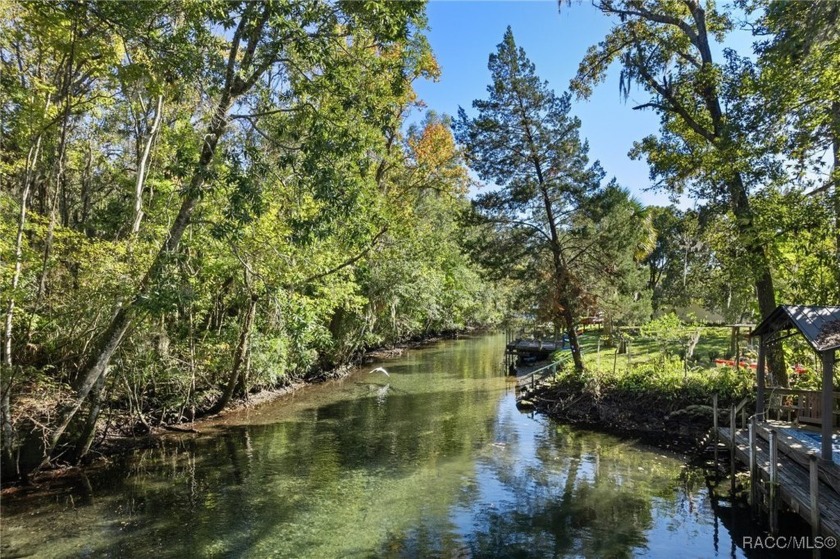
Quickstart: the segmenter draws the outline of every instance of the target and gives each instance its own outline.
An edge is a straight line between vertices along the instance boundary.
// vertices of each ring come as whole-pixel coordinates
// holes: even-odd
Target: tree
[[[693,211],[682,211],[673,206],[649,208],[652,218],[652,224],[656,232],[656,242],[654,248],[645,260],[649,270],[648,286],[652,293],[654,310],[686,307],[695,302],[703,293],[703,277],[708,272],[707,265],[710,259],[709,251],[703,241],[698,214]]]
[[[16,461],[11,458],[14,439],[11,416],[11,393],[22,369],[13,357],[17,306],[24,299],[19,288],[28,271],[24,266],[24,238],[32,206],[37,206],[41,215],[48,214],[48,225],[42,246],[35,299],[35,306],[41,306],[46,292],[55,232],[60,210],[63,224],[67,222],[67,200],[70,151],[74,130],[83,113],[97,100],[97,86],[119,55],[109,32],[101,32],[96,23],[84,17],[86,8],[75,5],[61,7],[37,3],[26,6],[14,4],[4,6],[3,39],[0,43],[0,61],[4,77],[1,82],[4,100],[0,109],[2,164],[0,171],[5,187],[18,194],[17,223],[13,253],[13,272],[8,285],[8,300],[4,300],[5,312],[3,343],[0,349],[0,409],[4,473],[14,473]]]
[[[655,247],[656,235],[650,213],[643,205],[631,197],[627,191],[610,184],[596,200],[599,211],[578,223],[580,243],[587,251],[586,257],[581,259],[579,273],[592,306],[586,314],[603,316],[606,334],[613,339],[615,325],[635,325],[644,323],[651,318],[652,291],[647,286],[645,260]]]
[[[736,229],[736,240],[746,250],[747,268],[752,276],[760,316],[765,317],[776,307],[776,297],[768,252],[756,230],[750,192],[764,183],[776,168],[753,142],[755,131],[744,126],[752,106],[743,99],[742,82],[750,76],[750,65],[731,51],[726,51],[726,65],[719,65],[713,58],[712,41],[721,39],[731,27],[730,19],[711,5],[706,9],[699,0],[598,0],[594,6],[606,15],[616,17],[617,21],[605,39],[588,50],[572,83],[572,89],[580,98],[587,98],[595,85],[603,80],[609,66],[617,60],[622,66],[622,92],[628,96],[632,84],[638,84],[651,98],[634,109],[654,109],[661,117],[661,135],[648,137],[637,143],[631,153],[632,157],[646,157],[651,167],[651,176],[670,191],[680,194],[687,190],[696,198],[731,211]],[[787,382],[781,351],[776,350],[770,353],[770,365],[782,383]]]
[[[406,35],[407,21],[420,5],[413,3],[396,5],[383,11],[384,17],[374,23],[368,10],[375,6],[350,6],[346,12],[337,6],[319,3],[259,4],[245,2],[224,5],[224,9],[219,11],[209,4],[201,15],[207,26],[220,25],[233,30],[218,61],[220,70],[210,72],[212,107],[205,122],[202,147],[182,193],[180,207],[159,250],[138,284],[132,297],[122,303],[97,341],[96,348],[73,382],[74,395],[60,412],[57,424],[48,441],[44,463],[49,460],[70,423],[95,385],[107,372],[110,361],[127,332],[141,303],[149,297],[178,248],[182,238],[203,198],[212,190],[217,147],[229,130],[229,110],[242,100],[269,71],[286,68],[295,79],[300,70],[289,62],[302,63],[305,71],[322,61],[325,52],[331,52],[340,38],[352,35],[355,27],[364,29],[369,25],[377,28],[383,41],[398,39]],[[279,104],[270,110],[284,111],[283,96],[273,100]]]
[[[840,300],[840,31],[840,6],[835,2],[757,1],[740,3],[750,11],[759,11],[759,18],[754,27],[756,35],[769,37],[757,43],[759,74],[757,87],[762,100],[759,113],[764,116],[760,132],[767,138],[768,148],[795,165],[788,169],[792,183],[806,183],[814,195],[829,208],[832,218],[826,223],[833,229],[834,249],[834,301]],[[825,152],[831,155],[829,168],[825,168]]]
[[[547,255],[549,260],[551,318],[556,325],[563,324],[568,334],[576,368],[583,368],[575,327],[578,314],[582,308],[582,284],[573,269],[587,256],[588,244],[575,235],[575,221],[601,190],[603,172],[597,163],[590,165],[587,157],[588,145],[579,138],[580,120],[570,117],[570,96],[566,94],[558,97],[536,74],[534,65],[528,59],[523,49],[516,46],[512,30],[508,28],[495,54],[491,54],[488,65],[493,81],[488,87],[489,98],[472,102],[478,115],[471,119],[462,108],[455,124],[456,138],[466,149],[468,163],[483,180],[495,183],[499,188],[479,196],[474,205],[477,212],[512,235],[520,246],[516,253],[529,252],[531,257]]]
[[[456,218],[464,208],[468,175],[446,119],[430,115],[421,127],[406,128],[407,111],[420,105],[411,87],[414,79],[437,71],[424,35],[421,3],[223,2],[143,2],[140,6],[108,2],[5,3],[0,41],[0,291],[5,321],[1,357],[3,481],[49,460],[78,461],[108,432],[134,432],[211,413],[252,392],[339,371],[364,348],[447,329],[492,323],[499,313],[494,287],[486,285],[458,243],[464,232]],[[109,428],[102,430],[101,412],[108,412]]]

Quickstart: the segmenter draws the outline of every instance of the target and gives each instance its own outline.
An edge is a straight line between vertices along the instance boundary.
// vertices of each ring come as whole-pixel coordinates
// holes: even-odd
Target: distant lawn
[[[730,327],[701,327],[701,337],[687,366],[680,357],[686,346],[676,339],[670,346],[653,336],[631,335],[628,353],[617,354],[617,347],[607,347],[602,338],[600,352],[598,346],[600,331],[584,332],[579,338],[585,370],[576,372],[568,360],[554,381],[565,389],[602,396],[609,394],[615,397],[634,399],[656,408],[668,409],[693,404],[709,404],[714,393],[720,395],[724,402],[738,401],[751,392],[755,376],[754,371],[742,368],[737,371],[729,367],[717,367],[713,358],[723,358],[729,353]],[[566,349],[564,359],[569,359]]]
[[[604,338],[601,340],[600,357],[598,347],[599,331],[589,331],[583,333],[579,338],[584,364],[588,369],[607,371],[612,371],[614,359],[616,371],[627,371],[629,361],[631,366],[661,363],[663,359],[661,342],[653,337],[636,336],[629,342],[629,359],[626,353],[616,355],[617,347],[606,347]],[[715,369],[714,358],[723,358],[728,355],[731,330],[727,327],[703,327],[689,367],[693,369]],[[671,360],[680,356],[684,348],[676,343],[666,348]],[[746,344],[742,340],[742,349]]]

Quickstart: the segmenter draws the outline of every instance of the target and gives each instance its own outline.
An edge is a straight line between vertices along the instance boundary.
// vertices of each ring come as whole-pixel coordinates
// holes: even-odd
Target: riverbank
[[[552,384],[539,385],[533,390],[528,389],[519,394],[520,406],[528,407],[557,421],[588,428],[623,437],[636,439],[643,443],[686,455],[695,455],[713,424],[713,412],[710,394],[700,394],[692,387],[674,387],[666,393],[651,387],[641,387],[631,390],[622,387],[591,383],[574,382],[567,377]],[[725,407],[738,400],[738,394],[721,395],[721,406]]]
[[[675,454],[589,430],[515,412],[515,395],[500,366],[505,337],[496,334],[443,343],[385,362],[389,375],[367,373],[378,364],[362,367],[342,380],[308,386],[270,404],[220,419],[215,427],[201,427],[202,435],[173,437],[159,447],[116,458],[107,468],[88,470],[73,483],[68,477],[46,490],[24,489],[3,501],[2,556],[73,557],[149,557],[266,556],[308,558],[362,556],[593,557],[641,556],[668,559],[683,548],[705,558],[740,542],[726,513],[713,506],[704,473]]]
[[[53,481],[63,482],[70,478],[82,476],[87,472],[107,467],[115,458],[135,451],[160,447],[166,438],[201,435],[216,422],[223,421],[226,416],[269,404],[283,397],[288,396],[306,387],[344,378],[357,369],[371,363],[400,358],[409,350],[420,349],[444,340],[474,336],[483,332],[475,330],[450,331],[412,338],[396,344],[373,348],[359,353],[350,362],[326,371],[316,371],[280,386],[260,390],[231,401],[225,409],[216,414],[202,414],[199,410],[193,419],[175,423],[141,424],[129,410],[112,413],[96,437],[95,445],[80,463],[70,463],[58,459],[48,467],[31,474],[22,479],[0,480],[0,496],[28,487],[37,490]]]

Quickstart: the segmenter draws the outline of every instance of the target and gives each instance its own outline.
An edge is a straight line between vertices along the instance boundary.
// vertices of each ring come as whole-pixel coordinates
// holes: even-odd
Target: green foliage
[[[635,256],[644,244],[646,218],[642,207],[614,183],[603,185],[604,172],[598,162],[589,163],[587,143],[579,137],[580,120],[571,116],[571,94],[556,95],[539,77],[523,49],[517,46],[509,27],[495,53],[490,55],[488,66],[492,81],[488,88],[488,98],[473,101],[476,116],[471,117],[461,108],[454,128],[458,139],[466,151],[468,163],[483,180],[499,187],[474,198],[471,220],[482,233],[469,244],[475,255],[498,276],[522,282],[520,306],[535,308],[540,319],[566,328],[574,347],[577,316],[608,312],[612,321],[631,320],[649,315],[640,268]],[[576,367],[581,365],[575,352]]]
[[[572,89],[582,99],[591,96],[594,86],[603,80],[610,65],[615,61],[621,65],[621,94],[627,98],[633,85],[638,85],[646,98],[637,108],[654,110],[661,118],[659,133],[637,141],[629,157],[647,159],[653,180],[676,197],[686,194],[699,202],[701,210],[710,214],[714,223],[727,231],[726,243],[715,246],[720,267],[728,296],[722,306],[720,293],[715,293],[717,306],[729,309],[733,291],[745,283],[735,281],[736,269],[748,279],[757,297],[750,297],[750,314],[765,318],[776,306],[777,294],[769,251],[756,224],[754,193],[784,176],[783,165],[777,155],[764,149],[764,138],[755,122],[763,103],[755,93],[755,67],[752,60],[730,49],[724,50],[722,58],[716,59],[714,45],[733,29],[733,17],[714,3],[682,3],[665,0],[615,0],[595,3],[602,13],[615,19],[615,24],[603,40],[588,50],[572,83]],[[785,372],[780,353],[773,349],[770,355],[771,367],[784,377]]]
[[[672,314],[651,323],[630,345],[633,356],[629,366],[624,355],[614,356],[623,363],[613,370],[613,352],[603,352],[599,361],[594,346],[594,335],[583,335],[582,340],[587,368],[583,371],[564,369],[558,373],[557,382],[576,391],[584,390],[594,394],[618,393],[651,401],[660,401],[664,408],[678,409],[691,404],[708,404],[714,394],[718,394],[723,402],[737,402],[752,393],[756,373],[751,369],[745,368],[715,367],[713,363],[706,362],[701,366],[686,367],[683,358],[676,354],[681,346],[682,340],[677,333],[685,330],[685,326]],[[707,332],[706,336],[715,347],[725,348],[725,336],[715,336],[716,332]]]
[[[234,378],[241,394],[340,367],[366,348],[442,331],[492,325],[504,314],[503,301],[458,245],[468,177],[445,117],[429,114],[423,124],[404,133],[408,112],[418,106],[411,81],[439,71],[423,34],[422,2],[147,2],[137,5],[101,2],[54,4],[2,2],[0,49],[0,181],[0,298],[5,314],[12,300],[12,363],[27,374],[15,376],[9,410],[3,405],[4,452],[10,437],[6,417],[32,418],[49,430],[60,402],[55,397],[39,408],[27,404],[35,379],[44,376],[65,389],[98,360],[115,319],[126,315],[128,326],[105,372],[108,408],[144,423],[178,420],[211,407]],[[15,242],[18,225],[24,227],[20,248]],[[20,249],[21,273],[11,265]]]

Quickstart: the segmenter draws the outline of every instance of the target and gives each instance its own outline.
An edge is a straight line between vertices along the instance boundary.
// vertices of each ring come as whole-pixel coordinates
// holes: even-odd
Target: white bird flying
[[[369,370],[369,374],[373,373],[378,372],[384,373],[386,376],[390,376],[388,372],[382,367],[378,367],[374,369],[370,371]]]

